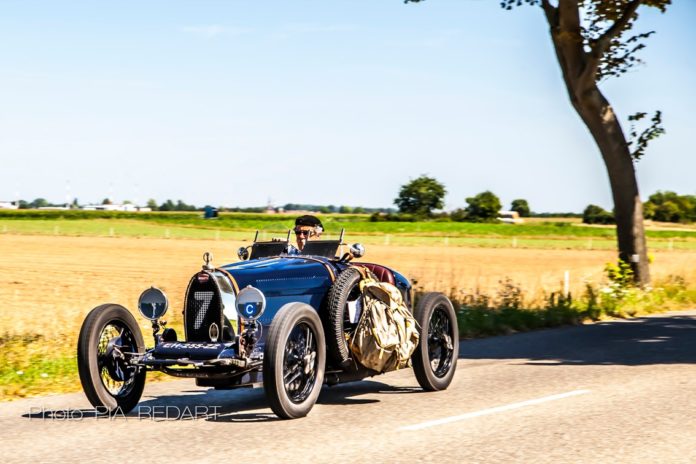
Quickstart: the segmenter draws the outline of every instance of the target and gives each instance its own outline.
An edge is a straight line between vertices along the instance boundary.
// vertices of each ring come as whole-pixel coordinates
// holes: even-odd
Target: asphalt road
[[[139,407],[128,416],[97,420],[82,393],[0,403],[1,462],[75,462],[84,460],[104,462],[314,462],[456,462],[593,463],[604,462],[669,463],[696,463],[696,311],[462,342],[456,378],[448,391],[433,393],[421,392],[410,369],[367,380],[324,389],[318,403],[307,418],[291,421],[277,420],[266,404],[262,390],[212,391],[195,387],[192,380],[148,384]],[[67,409],[73,418],[65,419]]]

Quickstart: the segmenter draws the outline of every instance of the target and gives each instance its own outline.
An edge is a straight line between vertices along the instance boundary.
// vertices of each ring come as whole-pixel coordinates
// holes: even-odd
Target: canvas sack
[[[362,310],[358,324],[350,343],[350,348],[356,360],[365,367],[380,372],[385,372],[403,368],[410,366],[410,357],[418,345],[419,335],[416,322],[404,302],[400,291],[393,285],[367,278],[360,281],[360,287],[362,294]]]

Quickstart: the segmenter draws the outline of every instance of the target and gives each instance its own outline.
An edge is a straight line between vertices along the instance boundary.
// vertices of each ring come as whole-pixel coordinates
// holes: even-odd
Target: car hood
[[[250,285],[260,289],[268,297],[315,294],[319,293],[324,294],[335,278],[336,271],[331,263],[319,258],[284,256],[283,257],[265,258],[231,264],[220,268],[228,273],[240,289]]]

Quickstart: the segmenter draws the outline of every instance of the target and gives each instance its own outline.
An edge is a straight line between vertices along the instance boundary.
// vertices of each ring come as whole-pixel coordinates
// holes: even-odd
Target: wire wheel
[[[122,306],[114,304],[106,304],[94,308],[85,318],[78,337],[77,356],[78,371],[83,389],[89,401],[96,408],[98,413],[126,413],[136,406],[142,394],[146,376],[146,371],[131,362],[134,353],[144,353],[145,347],[138,325],[132,314]]]
[[[264,349],[263,372],[264,391],[274,413],[285,420],[307,416],[318,398],[324,379],[324,373],[326,360],[325,339],[321,321],[315,309],[304,303],[296,302],[284,305],[277,313],[270,327]]]
[[[459,346],[458,329],[456,314],[451,302],[444,294],[434,292],[423,295],[414,311],[414,316],[421,330],[420,339],[417,347],[412,356],[414,372],[419,383],[424,390],[429,391],[445,390],[452,381],[457,365],[456,358]]]
[[[115,397],[127,395],[132,389],[136,368],[127,364],[125,360],[124,352],[128,353],[137,352],[137,347],[132,333],[122,324],[115,322],[109,322],[100,332],[97,350],[97,363],[102,384],[111,395]]]
[[[285,349],[283,376],[284,388],[290,400],[295,404],[299,404],[306,400],[313,389],[316,381],[317,365],[317,354],[316,335],[310,327],[305,323],[301,323],[293,328],[288,338]]]
[[[443,377],[448,373],[452,363],[454,353],[454,349],[452,341],[454,336],[446,308],[441,305],[434,309],[432,316],[428,325],[428,356],[430,366],[435,376],[439,378]]]

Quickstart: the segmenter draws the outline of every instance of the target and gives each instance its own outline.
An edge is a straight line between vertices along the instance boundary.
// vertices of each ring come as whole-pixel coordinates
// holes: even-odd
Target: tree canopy
[[[520,217],[529,217],[531,211],[527,200],[523,199],[516,199],[511,202],[511,211],[516,211]]]
[[[492,222],[497,220],[502,205],[499,198],[493,193],[489,191],[485,191],[476,195],[473,197],[465,198],[468,205],[465,209],[466,215],[466,220],[476,222]]]
[[[405,213],[423,217],[430,216],[435,209],[442,209],[444,206],[444,198],[446,194],[446,190],[445,186],[434,178],[422,175],[401,187],[398,197],[394,201],[401,213]]]

